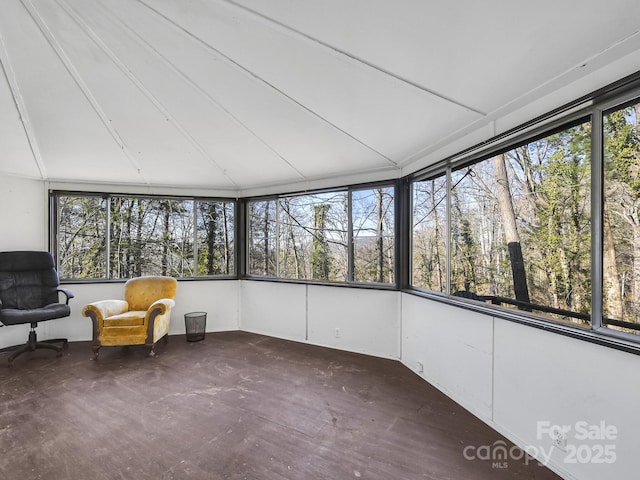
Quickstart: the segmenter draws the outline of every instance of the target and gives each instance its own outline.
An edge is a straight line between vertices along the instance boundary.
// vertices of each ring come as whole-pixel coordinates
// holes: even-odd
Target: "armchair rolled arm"
[[[106,318],[123,313],[128,311],[128,303],[123,300],[104,300],[102,301],[94,302],[87,305],[83,308],[82,313],[85,317],[96,316],[97,319],[101,321]]]
[[[152,339],[154,338],[155,322],[157,317],[161,316],[170,311],[170,309],[176,304],[173,300],[168,298],[164,298],[158,300],[151,304],[146,313],[144,322],[147,326],[147,338]]]
[[[128,311],[128,302],[121,300],[103,300],[85,305],[82,310],[83,316],[91,318],[92,324],[94,346],[100,344],[98,339],[103,326],[104,319],[114,315],[117,315]]]
[[[156,316],[161,315],[165,313],[175,306],[174,300],[168,298],[164,298],[158,300],[151,304],[147,312],[146,318],[153,320]]]
[[[60,287],[59,288],[58,286],[57,291],[63,293],[66,297],[66,304],[68,305],[70,299],[73,298],[74,298],[74,294],[68,289]]]

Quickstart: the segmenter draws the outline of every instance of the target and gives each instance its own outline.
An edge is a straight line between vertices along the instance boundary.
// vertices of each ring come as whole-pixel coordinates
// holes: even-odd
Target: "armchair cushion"
[[[143,325],[147,311],[129,311],[124,313],[108,317],[104,321],[104,326],[122,326]]]

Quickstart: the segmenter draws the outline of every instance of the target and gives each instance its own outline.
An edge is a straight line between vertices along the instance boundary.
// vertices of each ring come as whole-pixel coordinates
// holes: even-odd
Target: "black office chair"
[[[59,280],[52,255],[48,252],[32,251],[14,251],[12,252],[0,252],[0,323],[4,326],[31,323],[31,329],[27,343],[21,346],[8,347],[1,351],[16,350],[8,359],[10,367],[15,358],[25,352],[42,348],[54,350],[61,356],[63,348],[67,345],[67,339],[55,339],[38,342],[35,329],[38,322],[70,316],[69,299],[75,296],[69,290],[59,287]],[[66,295],[66,304],[59,303],[59,291]],[[61,342],[63,345],[54,345]]]

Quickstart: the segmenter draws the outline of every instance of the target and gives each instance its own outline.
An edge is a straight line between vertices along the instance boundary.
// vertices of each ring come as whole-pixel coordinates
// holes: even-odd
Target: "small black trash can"
[[[189,342],[201,341],[205,338],[206,324],[206,320],[207,312],[191,312],[186,314],[185,313],[185,318],[186,340]]]

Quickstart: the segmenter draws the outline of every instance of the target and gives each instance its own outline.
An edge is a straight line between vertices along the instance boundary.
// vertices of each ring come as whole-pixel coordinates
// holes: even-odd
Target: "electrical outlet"
[[[566,432],[561,429],[554,429],[552,433],[552,445],[557,448],[563,451],[566,451],[567,445],[567,436]]]
[[[335,338],[340,338],[340,330],[339,328],[335,328]]]

